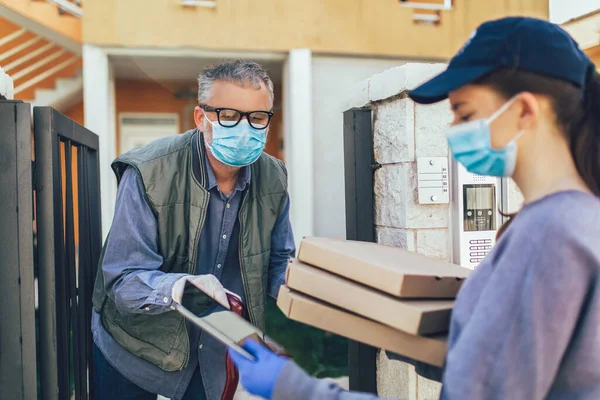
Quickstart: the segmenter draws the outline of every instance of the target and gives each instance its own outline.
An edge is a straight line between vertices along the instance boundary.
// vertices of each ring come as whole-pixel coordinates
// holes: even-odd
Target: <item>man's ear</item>
[[[198,106],[196,106],[194,110],[194,121],[196,125],[197,128],[201,131],[203,130],[204,126],[204,121],[205,115],[202,109]]]

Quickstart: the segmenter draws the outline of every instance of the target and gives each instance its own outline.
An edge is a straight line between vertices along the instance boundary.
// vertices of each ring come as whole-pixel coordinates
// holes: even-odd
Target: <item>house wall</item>
[[[83,21],[83,41],[92,44],[115,46],[167,48],[191,48],[209,50],[226,50],[286,52],[295,48],[309,48],[315,53],[395,56],[440,59],[447,58],[457,50],[477,25],[484,21],[509,15],[526,15],[547,18],[549,11],[548,0],[506,0],[502,1],[456,0],[454,10],[442,12],[442,21],[438,26],[413,24],[413,9],[401,7],[398,0],[302,0],[263,0],[259,2],[241,2],[237,0],[217,0],[217,8],[183,7],[178,0],[152,0],[152,6],[145,0],[86,0]]]

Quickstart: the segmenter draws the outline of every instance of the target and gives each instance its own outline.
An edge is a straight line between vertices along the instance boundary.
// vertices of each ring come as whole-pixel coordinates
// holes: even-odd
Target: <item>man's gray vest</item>
[[[196,129],[183,134],[158,140],[146,146],[129,151],[116,159],[111,165],[119,182],[126,168],[133,167],[142,179],[146,197],[155,214],[158,225],[158,250],[164,261],[160,269],[166,273],[196,273],[200,233],[204,223],[210,195],[205,188],[207,181],[202,137]],[[264,153],[251,167],[251,183],[244,194],[239,213],[240,234],[239,239],[240,267],[249,315],[253,324],[264,330],[265,309],[272,228],[287,202],[287,173],[283,163]],[[100,259],[93,297],[94,308],[100,314],[104,327],[120,345],[135,355],[152,363],[167,371],[181,370],[187,365],[190,349],[187,325],[179,313],[172,311],[157,315],[124,312],[107,296],[101,269],[104,253],[103,249]],[[194,157],[199,157],[200,176],[196,177],[193,170]],[[191,304],[207,304],[202,298],[191,300]],[[200,151],[194,152],[192,144],[197,139]],[[204,311],[201,306],[196,313]]]

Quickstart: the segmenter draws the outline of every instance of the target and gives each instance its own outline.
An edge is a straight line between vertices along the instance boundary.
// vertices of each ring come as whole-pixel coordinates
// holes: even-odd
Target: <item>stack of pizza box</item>
[[[278,306],[288,318],[431,365],[442,367],[445,360],[447,335],[454,299],[462,283],[471,271],[456,265],[433,259],[402,249],[371,243],[322,238],[309,237],[302,240],[297,259],[291,260],[288,266],[285,286],[281,288],[278,300]]]

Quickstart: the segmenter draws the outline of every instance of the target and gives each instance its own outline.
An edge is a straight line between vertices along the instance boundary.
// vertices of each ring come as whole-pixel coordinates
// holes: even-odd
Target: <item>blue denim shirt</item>
[[[175,281],[185,274],[167,274],[159,270],[163,260],[157,249],[157,223],[152,211],[144,196],[144,190],[139,177],[133,170],[127,169],[124,174],[119,186],[114,217],[102,267],[107,287],[113,287],[109,294],[121,309],[131,312],[161,313],[169,310],[172,302],[171,291]],[[94,312],[92,320],[92,329],[95,343],[114,367],[129,380],[145,390],[177,400],[183,397],[195,370],[199,365],[207,400],[220,399],[225,381],[225,365],[226,347],[189,323],[190,345],[190,357],[187,367],[181,371],[167,372],[133,355],[119,345],[104,328],[98,314]],[[244,190],[251,184],[250,166],[241,170],[236,188],[227,196],[220,191],[207,158],[205,158],[210,198],[205,222],[200,239],[197,274],[214,274],[226,288],[238,294],[245,300],[238,255],[238,237],[239,231],[238,212]],[[276,298],[280,286],[284,283],[287,261],[295,255],[294,239],[289,218],[289,196],[287,203],[272,232],[269,272],[269,295]],[[200,173],[196,164],[194,173]]]

